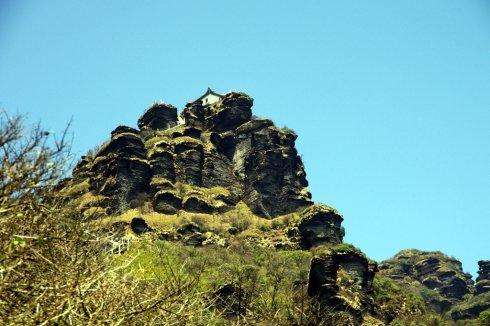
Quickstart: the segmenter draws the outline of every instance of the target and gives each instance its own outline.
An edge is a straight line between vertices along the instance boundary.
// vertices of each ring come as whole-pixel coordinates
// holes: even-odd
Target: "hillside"
[[[333,207],[312,201],[302,160],[295,147],[296,134],[291,129],[276,127],[271,120],[255,117],[252,112],[253,98],[243,93],[231,92],[210,103],[200,100],[190,103],[178,114],[176,107],[163,103],[152,104],[137,121],[138,128],[119,126],[113,130],[108,140],[80,159],[69,178],[62,180],[49,192],[31,200],[32,210],[21,213],[36,216],[35,222],[16,223],[17,211],[3,221],[2,238],[6,255],[0,262],[0,276],[4,285],[0,311],[5,324],[38,324],[42,322],[61,324],[160,324],[224,325],[235,324],[293,325],[490,325],[489,261],[481,261],[476,287],[470,275],[463,272],[460,261],[442,253],[405,250],[378,264],[352,245],[344,243],[343,216]],[[36,268],[24,264],[28,259],[21,255],[28,255]],[[21,281],[23,272],[30,277],[28,282]],[[15,300],[17,293],[30,294]]]

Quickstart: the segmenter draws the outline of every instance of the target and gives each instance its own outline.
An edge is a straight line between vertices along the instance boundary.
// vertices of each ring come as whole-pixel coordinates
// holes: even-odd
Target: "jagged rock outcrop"
[[[214,104],[203,106],[201,101],[189,103],[181,114],[180,124],[177,115],[177,108],[160,102],[149,107],[138,121],[139,130],[125,126],[118,127],[111,134],[111,139],[101,147],[93,157],[83,157],[73,172],[74,180],[88,180],[91,193],[109,198],[108,212],[122,211],[151,196],[155,212],[174,213],[182,209],[196,212],[213,213],[231,208],[240,201],[246,203],[255,214],[268,218],[293,212],[312,204],[303,163],[295,148],[296,134],[290,130],[276,127],[270,120],[252,117],[253,99],[246,94],[231,92]],[[204,193],[214,193],[217,188],[226,190],[227,194],[214,197],[208,194],[200,196]]]
[[[89,180],[89,190],[95,196],[102,196],[106,198],[104,208],[109,208],[108,212],[126,209],[138,205],[141,197],[148,193],[149,189],[148,185],[151,177],[151,169],[146,157],[146,149],[138,131],[132,128],[124,126],[120,126],[111,133],[111,139],[100,147],[93,157],[86,156],[78,163],[73,172],[74,180],[81,180],[85,179]]]
[[[322,309],[347,313],[352,316],[352,325],[360,325],[365,315],[372,313],[374,308],[373,293],[373,281],[377,268],[377,264],[367,259],[363,253],[351,246],[347,245],[341,245],[332,247],[318,248],[317,253],[311,261],[308,285],[308,295],[319,300]]]
[[[301,213],[301,217],[297,224],[298,233],[300,238],[300,243],[301,247],[308,249],[315,246],[327,243],[334,244],[341,244],[346,231],[341,225],[343,220],[342,216],[333,208],[325,205],[314,205],[307,208]]]
[[[478,273],[478,277],[476,279],[475,290],[476,288],[476,294],[482,294],[490,291],[490,261],[488,260],[483,260],[478,262],[479,269]]]
[[[138,127],[142,130],[164,130],[172,127],[177,124],[177,108],[171,105],[166,104],[162,103],[155,103],[147,109],[143,115],[138,119]]]
[[[464,296],[473,292],[473,282],[470,275],[463,272],[461,262],[440,252],[428,252],[411,249],[401,251],[391,259],[382,262],[379,267],[380,271],[380,275],[386,276],[399,282],[407,284],[414,288],[419,288],[421,295],[427,303],[440,313],[447,311],[455,304],[462,301]]]
[[[476,291],[475,294],[468,297],[451,309],[450,314],[454,320],[476,319],[483,311],[490,309],[490,261],[486,260],[478,261],[479,269],[475,287]]]

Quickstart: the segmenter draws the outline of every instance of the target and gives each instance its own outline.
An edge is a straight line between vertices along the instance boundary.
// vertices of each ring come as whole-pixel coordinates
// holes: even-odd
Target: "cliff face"
[[[202,106],[201,102],[189,103],[179,117],[175,107],[162,103],[152,105],[138,121],[139,130],[124,126],[117,127],[111,134],[111,138],[92,157],[84,156],[73,172],[74,180],[88,179],[91,194],[105,197],[102,201],[109,214],[139,205],[143,199],[151,198],[155,211],[169,214],[184,210],[210,213],[226,211],[241,201],[245,202],[255,214],[265,217],[273,217],[292,212],[312,204],[303,163],[295,148],[296,134],[291,130],[276,127],[270,120],[252,117],[253,99],[242,93],[229,93],[220,101],[208,106]],[[191,185],[196,192],[214,190],[213,196],[197,196],[191,193],[182,194],[177,191],[176,185]]]

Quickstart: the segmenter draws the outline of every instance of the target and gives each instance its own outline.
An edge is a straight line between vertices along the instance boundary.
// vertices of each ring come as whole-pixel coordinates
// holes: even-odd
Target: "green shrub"
[[[478,321],[482,324],[480,325],[486,326],[490,325],[490,310],[486,310],[482,312],[481,312],[479,316]]]

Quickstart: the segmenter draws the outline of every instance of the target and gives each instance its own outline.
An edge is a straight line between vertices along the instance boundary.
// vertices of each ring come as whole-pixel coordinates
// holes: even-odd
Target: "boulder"
[[[182,199],[175,194],[172,190],[159,190],[155,195],[153,199],[153,209],[157,212],[168,214],[175,214],[182,206]]]
[[[214,291],[212,297],[213,302],[214,306],[220,310],[224,315],[231,317],[242,315],[246,310],[246,306],[245,304],[246,300],[245,292],[242,288],[237,285],[233,283],[228,283],[221,286]]]
[[[342,216],[333,208],[325,205],[315,205],[307,208],[302,212],[297,227],[299,234],[301,246],[306,249],[322,244],[328,243],[333,244],[338,244],[342,242],[345,232],[341,224],[343,220]]]
[[[134,233],[138,235],[149,232],[152,232],[153,230],[142,217],[136,217],[132,219],[130,225],[131,229]]]
[[[196,223],[190,222],[181,226],[177,229],[177,233],[182,235],[186,235],[196,233],[200,233],[201,231],[201,229]]]
[[[197,232],[186,236],[182,239],[182,241],[185,245],[192,246],[202,246],[204,241],[206,240],[206,237],[201,233]]]
[[[205,125],[205,109],[201,101],[195,101],[197,102],[188,103],[182,112],[181,117],[184,121],[187,126],[191,126],[201,128]]]
[[[195,196],[190,196],[186,198],[185,198],[182,205],[184,209],[185,210],[191,212],[197,212],[210,214],[217,210],[217,208],[212,205],[213,204],[209,202],[202,198]]]
[[[244,93],[236,93],[232,92],[232,93],[227,94],[217,106],[213,106],[208,110],[209,114],[205,116],[205,123],[206,129],[217,131],[224,131],[231,130],[251,119],[252,113],[251,108],[253,104],[253,99]]]
[[[111,132],[111,138],[113,138],[119,134],[130,133],[138,135],[140,132],[140,131],[134,128],[127,126],[122,125],[120,126],[119,126]]]
[[[177,125],[177,108],[171,105],[163,103],[156,103],[151,105],[138,120],[138,127],[142,130],[164,130],[172,127]]]

